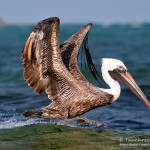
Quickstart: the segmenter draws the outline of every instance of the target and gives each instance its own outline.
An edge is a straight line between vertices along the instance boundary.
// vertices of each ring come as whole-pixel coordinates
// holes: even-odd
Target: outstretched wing
[[[84,39],[86,36],[88,32],[92,26],[92,24],[87,24],[87,25],[83,27],[83,28],[73,35],[60,46],[61,50],[61,53],[62,59],[65,65],[73,76],[78,80],[80,81],[84,81],[86,80],[85,78],[80,71],[78,67],[77,60],[80,48]]]
[[[92,26],[92,24],[90,23],[83,27],[83,28],[73,35],[60,46],[61,50],[61,53],[63,61],[65,65],[73,76],[79,81],[83,83],[88,83],[88,82],[85,77],[84,77],[80,71],[77,63],[78,59],[79,51],[81,50],[85,52],[85,56],[88,64],[88,66],[94,78],[99,82],[98,77],[101,79],[92,61],[91,55],[88,46],[88,33]]]
[[[42,76],[42,61],[41,52],[43,49],[44,44],[43,37],[45,30],[50,26],[52,26],[52,22],[57,19],[55,18],[51,18],[42,21],[37,24],[30,34],[27,40],[23,50],[22,53],[22,59],[24,70],[24,77],[30,86],[33,87],[34,91],[39,94],[40,93],[44,91],[48,85],[48,80],[44,78],[43,77],[44,73]]]
[[[75,94],[74,80],[73,80],[71,75],[67,69],[64,65],[60,54],[59,41],[59,19],[56,17],[52,17],[54,18],[49,18],[38,23],[31,33],[30,34],[28,38],[22,53],[22,58],[24,69],[24,76],[29,85],[33,88],[36,93],[40,93],[44,91],[47,93],[49,98],[54,100],[61,96],[65,99],[69,98]]]

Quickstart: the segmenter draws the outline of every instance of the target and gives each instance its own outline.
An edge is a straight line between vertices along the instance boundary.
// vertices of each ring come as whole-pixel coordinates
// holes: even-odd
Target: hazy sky
[[[56,16],[60,18],[62,23],[63,22],[71,23],[76,22],[99,22],[97,23],[103,22],[107,23],[114,22],[150,22],[150,0],[0,0],[0,18],[7,20],[11,22],[24,23],[30,23],[37,22],[41,20],[49,17]]]

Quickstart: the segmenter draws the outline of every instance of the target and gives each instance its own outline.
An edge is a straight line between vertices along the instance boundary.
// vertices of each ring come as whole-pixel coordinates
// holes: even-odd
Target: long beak
[[[115,70],[114,71],[110,73],[113,77],[114,78],[120,82],[122,82],[124,84],[137,96],[144,102],[146,106],[150,109],[150,103],[142,91],[132,77],[129,72],[122,72],[122,73]]]

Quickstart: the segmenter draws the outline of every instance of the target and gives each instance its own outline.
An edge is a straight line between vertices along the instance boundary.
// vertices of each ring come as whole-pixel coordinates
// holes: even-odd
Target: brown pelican
[[[118,81],[123,83],[137,96],[145,103],[148,108],[150,108],[150,103],[144,94],[129,73],[126,67],[122,61],[116,59],[104,58],[102,60],[102,65],[101,69],[103,80],[109,85],[109,89],[100,88],[93,85],[83,76],[78,67],[77,63],[79,50],[82,44],[84,45],[87,58],[88,64],[92,73],[95,77],[96,71],[91,58],[87,44],[86,40],[88,36],[88,32],[92,26],[92,24],[88,24],[85,26],[78,32],[72,36],[60,46],[59,43],[59,20],[56,16],[42,21],[37,24],[30,34],[24,47],[22,54],[22,58],[24,70],[24,77],[28,83],[34,90],[38,94],[44,91],[48,94],[48,98],[52,100],[50,104],[39,112],[28,111],[23,114],[27,117],[40,117],[45,118],[58,119],[73,118],[79,116],[84,113],[97,107],[104,106],[112,103],[117,100],[120,94],[121,90],[120,86]]]

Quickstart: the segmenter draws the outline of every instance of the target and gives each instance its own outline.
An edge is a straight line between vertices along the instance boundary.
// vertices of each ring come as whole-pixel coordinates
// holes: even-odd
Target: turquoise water
[[[47,120],[35,118],[25,119],[22,114],[26,110],[38,110],[43,107],[49,104],[51,102],[48,99],[46,94],[36,95],[30,87],[29,88],[23,77],[23,71],[22,64],[20,56],[24,45],[29,34],[33,27],[33,25],[10,25],[6,26],[0,26],[0,95],[0,129],[9,128],[19,127],[39,123],[54,123],[54,121]],[[139,25],[129,24],[97,25],[95,23],[89,34],[89,45],[94,62],[99,72],[100,72],[100,62],[101,58],[107,57],[112,58],[116,58],[122,60],[126,65],[129,71],[137,82],[149,100],[150,98],[150,24],[143,24]],[[97,108],[83,115],[89,118],[104,122],[109,124],[108,129],[137,130],[144,131],[150,129],[150,111],[142,102],[123,86],[122,87],[122,92],[120,98],[116,102],[111,105],[103,107]],[[65,24],[60,26],[60,44],[82,27],[82,25]],[[83,73],[93,84],[98,85],[92,77],[89,72],[82,68]],[[60,125],[63,122],[58,121]]]

